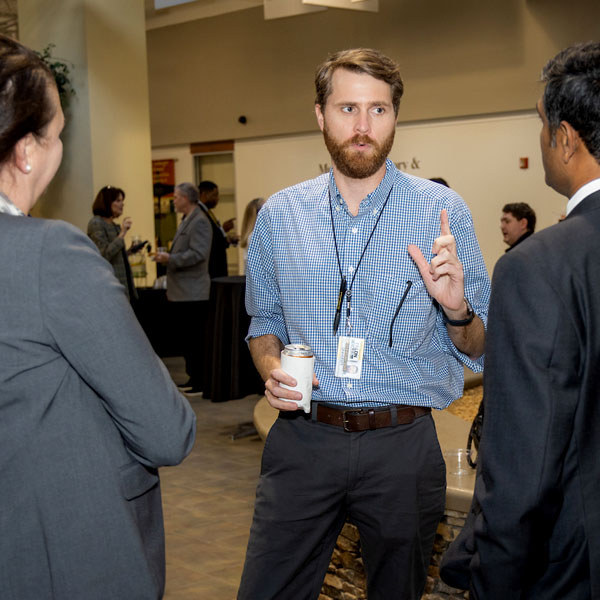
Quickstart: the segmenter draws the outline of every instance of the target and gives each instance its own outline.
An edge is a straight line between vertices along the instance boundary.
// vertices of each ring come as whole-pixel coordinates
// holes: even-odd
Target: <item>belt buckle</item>
[[[366,412],[362,409],[346,409],[342,411],[342,422],[344,431],[348,432],[352,432],[353,430],[347,428],[347,424],[349,423],[347,416],[348,414],[353,415],[360,415],[365,413]]]

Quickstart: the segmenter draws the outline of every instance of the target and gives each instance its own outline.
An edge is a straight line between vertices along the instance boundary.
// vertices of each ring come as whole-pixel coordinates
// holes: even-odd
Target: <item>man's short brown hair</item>
[[[535,231],[536,221],[536,215],[533,209],[526,203],[511,203],[505,205],[502,210],[503,213],[510,213],[518,222],[524,218],[527,220],[527,230],[533,233]]]
[[[403,92],[403,85],[398,64],[377,50],[365,48],[357,48],[340,51],[332,55],[318,68],[315,78],[316,96],[315,103],[319,105],[324,109],[327,100],[332,91],[332,76],[337,69],[342,68],[357,73],[364,73],[389,84],[392,89],[392,103],[397,117],[400,102]]]

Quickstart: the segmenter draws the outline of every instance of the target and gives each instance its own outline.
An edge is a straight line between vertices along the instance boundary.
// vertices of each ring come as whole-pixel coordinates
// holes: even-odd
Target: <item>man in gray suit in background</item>
[[[213,234],[209,220],[198,206],[199,198],[198,188],[193,183],[181,183],[176,186],[173,200],[176,211],[184,214],[183,219],[175,234],[170,252],[157,253],[154,260],[167,266],[167,298],[171,304],[173,320],[183,343],[183,350],[189,381],[179,387],[189,395],[200,395],[203,387],[203,368],[205,328],[210,290],[210,277],[208,269]]]

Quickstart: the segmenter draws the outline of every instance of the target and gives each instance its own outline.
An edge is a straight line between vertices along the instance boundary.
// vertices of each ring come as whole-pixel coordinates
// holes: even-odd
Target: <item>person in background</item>
[[[206,180],[201,182],[198,187],[200,200],[199,205],[209,219],[212,230],[212,244],[210,252],[209,273],[211,279],[228,276],[227,255],[226,251],[229,246],[238,243],[238,237],[234,230],[234,224],[235,218],[230,219],[221,224],[212,210],[219,204],[219,190],[217,185],[211,181]]]
[[[93,203],[92,210],[94,217],[89,221],[87,229],[88,235],[96,245],[102,256],[111,263],[117,278],[123,286],[129,300],[133,301],[137,299],[137,295],[128,258],[128,253],[125,248],[125,237],[132,224],[131,217],[125,217],[120,225],[114,222],[123,215],[125,193],[121,188],[110,186],[104,186],[98,193]]]
[[[431,413],[432,408],[443,409],[463,393],[463,364],[479,372],[482,368],[489,281],[465,201],[448,188],[399,171],[388,157],[393,144],[403,83],[396,63],[376,50],[362,48],[337,52],[317,69],[315,113],[334,166],[330,172],[272,195],[258,215],[248,254],[246,305],[252,319],[248,335],[250,351],[265,384],[267,401],[280,412],[266,440],[250,537],[238,600],[317,599],[336,540],[347,518],[359,529],[369,600],[419,600],[422,595],[436,529],[445,507],[445,466]],[[302,393],[285,388],[297,382],[281,368],[281,350],[289,343],[309,345],[315,356],[311,413],[297,410]]]
[[[179,387],[189,395],[198,395],[202,393],[204,360],[205,332],[211,283],[208,269],[212,238],[210,221],[198,205],[198,189],[193,183],[180,183],[175,188],[173,202],[176,211],[182,214],[183,218],[175,234],[170,252],[158,252],[155,256],[156,262],[167,265],[167,293],[174,330],[180,335],[184,345],[183,349],[188,381]]]
[[[600,442],[600,228],[600,43],[590,42],[566,48],[548,62],[541,73],[545,88],[537,105],[541,125],[540,144],[546,184],[568,199],[565,220],[541,231],[501,258],[494,269],[485,365],[485,412],[473,506],[474,523],[470,540],[463,540],[466,556],[462,563],[471,600],[588,600],[600,598],[600,463],[598,456]]]
[[[240,237],[240,246],[243,250],[244,258],[244,265],[246,265],[247,259],[247,254],[249,242],[253,231],[258,213],[264,204],[266,199],[259,197],[253,199],[248,203],[244,212]]]
[[[87,236],[66,222],[26,217],[52,179],[61,163],[64,119],[53,75],[37,54],[8,37],[0,36],[0,255],[0,483],[0,596],[3,600],[74,599],[98,600],[135,598],[157,600],[163,597],[165,578],[164,532],[158,467],[179,463],[191,451],[195,436],[195,416],[187,401],[177,390],[163,364],[153,352],[112,269]]]
[[[504,206],[502,210],[501,223],[501,229],[503,236],[503,241],[510,246],[504,252],[509,251],[533,234],[535,230],[536,220],[536,215],[532,208],[526,203],[511,203]]]
[[[444,178],[440,177],[435,177],[428,179],[431,181],[445,186],[446,187],[450,187],[446,180]]]

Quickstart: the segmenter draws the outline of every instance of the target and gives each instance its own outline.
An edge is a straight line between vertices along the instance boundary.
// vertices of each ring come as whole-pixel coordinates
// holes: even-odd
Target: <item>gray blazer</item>
[[[0,214],[0,367],[0,599],[5,600],[132,600],[161,599],[164,586],[164,539],[158,466],[177,464],[189,453],[194,443],[195,419],[192,409],[178,391],[144,335],[110,266],[83,232],[65,223]]]
[[[89,221],[87,231],[88,235],[95,244],[103,257],[110,262],[114,269],[115,275],[124,287],[128,297],[136,299],[137,295],[125,248],[125,243],[123,239],[118,237],[120,230],[119,224],[111,224],[101,217],[96,215]]]
[[[177,230],[173,241],[167,266],[167,296],[170,301],[195,301],[208,300],[210,292],[210,277],[208,268],[212,238],[212,229],[207,216],[201,211],[199,207],[195,207],[193,211],[184,219]]]

